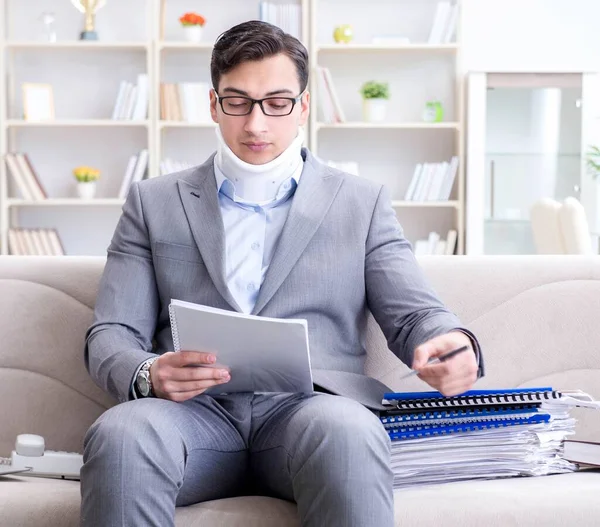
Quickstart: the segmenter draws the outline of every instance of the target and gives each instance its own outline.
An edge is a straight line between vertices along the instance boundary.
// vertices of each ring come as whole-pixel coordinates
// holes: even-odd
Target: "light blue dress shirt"
[[[294,175],[282,182],[274,200],[264,205],[247,202],[235,194],[235,184],[222,173],[215,163],[214,167],[219,201],[225,232],[226,262],[226,283],[232,295],[244,313],[250,313],[255,305],[264,277],[269,266],[289,212],[294,194],[302,172],[303,162]]]

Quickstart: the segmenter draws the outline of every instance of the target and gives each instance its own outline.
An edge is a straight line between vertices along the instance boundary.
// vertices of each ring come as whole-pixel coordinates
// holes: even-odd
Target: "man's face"
[[[296,103],[291,114],[286,116],[266,116],[257,103],[250,114],[243,116],[226,115],[217,101],[214,89],[211,93],[211,114],[213,119],[219,126],[225,141],[237,157],[248,163],[258,165],[268,163],[277,157],[290,146],[297,134],[298,128],[306,123],[309,113],[309,93],[305,92],[300,102]],[[294,98],[300,94],[300,87],[296,67],[292,60],[284,53],[258,61],[242,63],[226,74],[222,75],[217,89],[220,97],[242,95],[256,99],[274,96]]]

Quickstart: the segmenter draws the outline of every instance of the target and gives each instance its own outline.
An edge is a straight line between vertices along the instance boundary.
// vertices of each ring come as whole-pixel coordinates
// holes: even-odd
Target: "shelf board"
[[[121,50],[131,49],[132,50],[148,50],[150,45],[146,42],[137,42],[115,41],[111,42],[107,41],[61,41],[55,42],[33,41],[9,41],[5,43],[6,49],[39,49],[43,50],[64,49],[83,49],[106,50],[114,49]]]
[[[158,43],[158,48],[161,50],[212,50],[214,43],[208,42],[195,43],[191,42],[181,41],[163,41]]]
[[[419,44],[332,44],[321,45],[317,47],[317,52],[380,52],[384,51],[403,52],[411,52],[415,51],[424,52],[453,52],[459,49],[457,44],[441,44],[435,45],[423,43]]]
[[[166,128],[214,128],[218,125],[214,122],[202,123],[198,123],[183,121],[160,121],[159,126],[161,129]]]
[[[394,200],[391,205],[395,208],[460,208],[460,202],[456,200],[440,201],[416,201]]]
[[[51,199],[39,200],[7,199],[7,207],[51,207],[74,206],[121,206],[124,204],[125,200],[117,198],[101,198],[88,200],[76,198],[63,198],[57,199],[49,198]]]
[[[380,123],[363,122],[357,121],[359,122],[348,122],[332,124],[330,123],[316,123],[316,129],[399,129],[459,129],[460,125],[458,122],[441,122],[437,123],[417,122],[395,123],[388,123],[384,122]]]
[[[149,122],[147,120],[141,121],[102,119],[59,119],[44,121],[31,121],[12,119],[5,122],[6,128],[35,127],[119,127],[148,126]]]

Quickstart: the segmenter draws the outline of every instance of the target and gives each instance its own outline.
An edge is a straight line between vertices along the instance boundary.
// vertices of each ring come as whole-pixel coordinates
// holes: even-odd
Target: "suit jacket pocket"
[[[195,246],[191,246],[157,241],[154,244],[154,255],[159,258],[164,258],[200,264],[204,263],[203,262],[198,250]]]

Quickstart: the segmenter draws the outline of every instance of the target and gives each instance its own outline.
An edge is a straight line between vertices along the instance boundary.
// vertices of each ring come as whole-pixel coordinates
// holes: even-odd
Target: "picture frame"
[[[53,89],[50,84],[36,83],[22,83],[23,107],[23,118],[27,121],[46,121],[55,119],[54,104]]]

